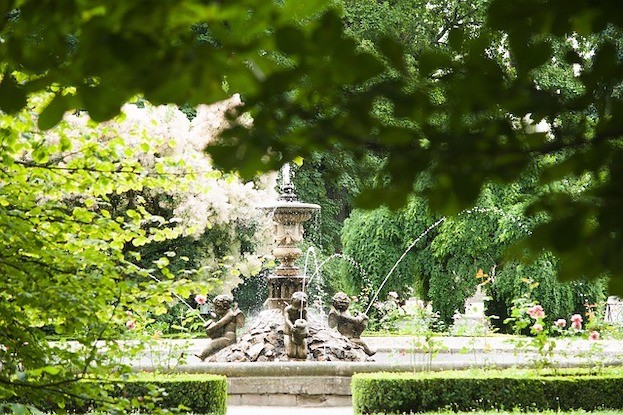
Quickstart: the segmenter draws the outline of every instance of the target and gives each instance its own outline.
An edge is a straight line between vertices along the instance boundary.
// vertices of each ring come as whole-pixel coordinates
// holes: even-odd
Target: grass
[[[519,411],[498,411],[492,410],[490,411],[457,412],[450,411],[428,412],[422,413],[418,413],[418,415],[590,415],[619,415],[623,414],[623,411],[612,410],[594,411],[575,410],[573,411],[542,411],[538,412],[532,411],[527,412]],[[370,414],[373,415],[401,415],[401,414],[391,413],[379,413]],[[408,413],[401,413],[406,414]]]

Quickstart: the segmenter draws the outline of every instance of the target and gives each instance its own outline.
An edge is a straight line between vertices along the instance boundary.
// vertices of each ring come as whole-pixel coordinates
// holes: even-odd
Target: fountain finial
[[[291,169],[289,163],[285,163],[281,169],[282,177],[281,194],[278,199],[281,201],[294,202],[298,200],[295,192],[295,188],[291,180]]]
[[[291,184],[290,171],[290,167],[289,163],[285,163],[282,167],[282,177],[284,185],[287,184]]]

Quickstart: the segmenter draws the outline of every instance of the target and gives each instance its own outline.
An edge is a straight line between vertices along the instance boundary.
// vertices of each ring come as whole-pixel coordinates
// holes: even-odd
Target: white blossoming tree
[[[144,326],[147,316],[163,314],[179,299],[198,291],[206,291],[206,276],[193,271],[177,272],[170,261],[179,255],[169,248],[179,241],[186,243],[198,240],[215,228],[232,226],[236,223],[251,223],[260,214],[253,207],[260,199],[271,196],[272,182],[270,176],[252,184],[242,182],[233,174],[225,175],[213,169],[200,147],[225,123],[223,114],[236,100],[201,108],[192,123],[175,107],[124,105],[122,116],[102,124],[95,124],[84,114],[67,114],[54,129],[43,132],[36,127],[36,111],[49,97],[40,95],[31,98],[29,108],[12,117],[0,112],[0,226],[3,230],[0,247],[0,412],[7,410],[22,413],[35,407],[53,410],[64,407],[70,401],[98,406],[114,405],[118,409],[133,404],[112,393],[112,384],[84,380],[106,380],[111,373],[122,374],[126,369],[114,357],[129,352],[115,342],[108,342],[106,354],[97,353],[96,342],[124,338]],[[236,256],[249,260],[239,267],[253,274],[249,264],[258,264],[249,252],[242,252],[234,246],[228,249],[231,263]],[[206,251],[199,262],[223,262]],[[220,244],[234,244],[236,238],[229,235]],[[74,347],[68,348],[66,340],[74,341]],[[50,334],[60,341],[50,343]],[[161,248],[148,251],[154,244]]]

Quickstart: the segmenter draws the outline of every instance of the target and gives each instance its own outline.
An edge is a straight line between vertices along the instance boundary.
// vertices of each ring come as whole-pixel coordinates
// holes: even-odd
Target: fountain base
[[[295,292],[304,290],[305,277],[297,274],[299,274],[299,269],[292,267],[279,267],[277,270],[277,274],[268,276],[269,297],[266,302],[266,307],[269,309],[275,309],[284,310],[287,305],[291,300],[292,296]]]
[[[256,317],[246,333],[240,336],[238,342],[225,348],[205,360],[209,362],[280,362],[301,360],[288,358],[284,343],[284,319],[282,311],[277,309],[264,310]],[[365,352],[363,348],[334,330],[330,329],[317,320],[310,318],[309,325],[308,350],[306,361],[342,361],[361,362],[374,361]]]

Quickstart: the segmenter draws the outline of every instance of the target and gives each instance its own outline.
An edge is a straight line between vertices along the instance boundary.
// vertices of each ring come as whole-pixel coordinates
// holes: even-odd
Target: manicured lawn
[[[429,412],[421,413],[421,415],[589,415],[619,415],[623,414],[623,411],[608,410],[598,411],[589,411],[577,410],[575,411],[548,411],[536,412],[532,411],[528,412],[518,411],[489,411],[457,412],[449,411]],[[382,413],[375,413],[372,415],[396,415],[398,414]]]

